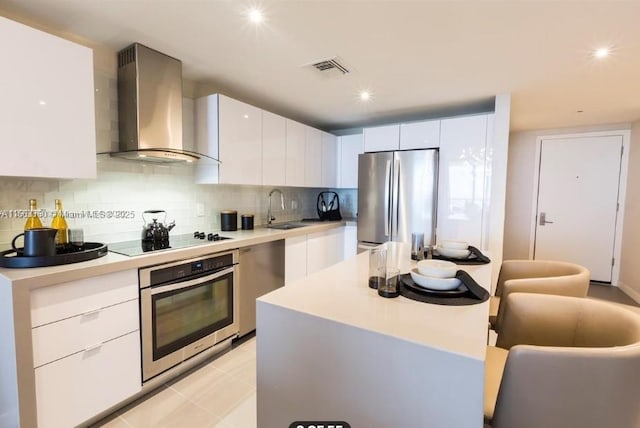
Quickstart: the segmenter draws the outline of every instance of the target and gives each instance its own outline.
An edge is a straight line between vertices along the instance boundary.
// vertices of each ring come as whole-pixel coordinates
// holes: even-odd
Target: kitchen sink
[[[311,224],[291,223],[285,223],[281,224],[278,224],[266,226],[269,228],[280,230],[286,230],[299,228],[308,226]]]

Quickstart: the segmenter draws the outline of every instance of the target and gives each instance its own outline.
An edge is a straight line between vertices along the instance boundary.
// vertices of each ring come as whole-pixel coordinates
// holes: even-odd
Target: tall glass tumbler
[[[383,297],[389,298],[398,297],[400,293],[399,292],[399,284],[398,284],[400,273],[400,269],[393,267],[387,267],[385,280],[379,283],[378,288],[378,294]]]
[[[387,253],[385,245],[381,245],[369,250],[369,276],[368,283],[370,288],[377,289],[379,285],[384,283],[386,279],[386,275]]]
[[[412,242],[411,251],[411,259],[420,261],[424,259],[424,233],[412,233],[411,238],[411,244]]]

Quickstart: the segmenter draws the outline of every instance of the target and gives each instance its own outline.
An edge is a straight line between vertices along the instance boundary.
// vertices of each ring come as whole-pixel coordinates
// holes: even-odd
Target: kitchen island
[[[98,259],[72,264],[26,269],[0,269],[0,427],[73,426],[92,417],[100,418],[154,388],[154,380],[142,385],[140,353],[138,283],[138,269],[262,244],[324,232],[343,227],[346,221],[315,223],[289,230],[260,227],[253,229],[222,233],[230,240],[208,242],[198,246],[180,249],[168,249],[133,257],[112,253]],[[184,370],[195,365],[204,352],[181,365]],[[167,371],[167,378],[157,377],[159,385],[180,372]],[[42,397],[37,398],[39,388],[53,405],[44,406]],[[59,406],[58,399],[67,403]],[[99,365],[90,365],[99,359]],[[76,322],[72,327],[66,323]]]
[[[387,299],[378,296],[377,291],[368,287],[368,254],[364,253],[268,294],[257,301],[257,412],[261,428],[286,427],[296,421],[345,421],[353,427],[447,427],[483,427],[483,387],[489,301],[467,306],[446,306],[418,302],[402,297]],[[475,266],[460,266],[485,288],[490,290],[491,264]],[[408,246],[399,246],[396,264],[404,274],[416,263],[409,260]]]

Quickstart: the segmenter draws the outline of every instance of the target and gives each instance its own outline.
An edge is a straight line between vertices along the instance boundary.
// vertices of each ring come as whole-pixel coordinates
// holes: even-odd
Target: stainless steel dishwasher
[[[261,296],[284,285],[285,244],[283,240],[270,242],[239,249],[238,283],[239,309],[239,336],[243,336],[256,329],[256,299]]]

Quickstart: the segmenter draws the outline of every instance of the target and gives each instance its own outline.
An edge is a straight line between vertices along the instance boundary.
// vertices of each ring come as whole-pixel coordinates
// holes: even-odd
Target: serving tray
[[[56,255],[52,256],[22,256],[21,248],[8,250],[0,252],[0,267],[11,268],[29,268],[50,266],[68,264],[91,260],[104,256],[108,253],[108,248],[106,244],[100,243],[87,242],[83,245],[83,249],[79,251],[71,251],[66,248],[59,248]]]

